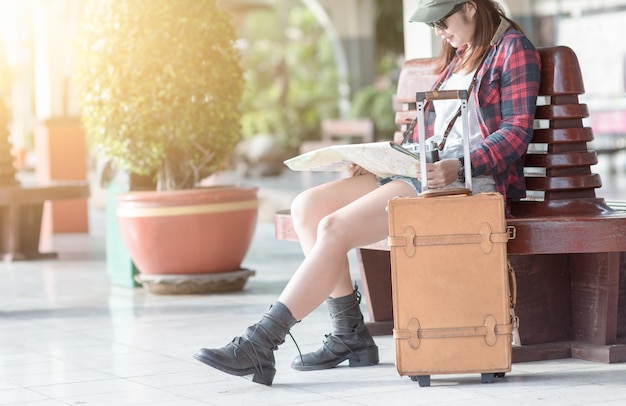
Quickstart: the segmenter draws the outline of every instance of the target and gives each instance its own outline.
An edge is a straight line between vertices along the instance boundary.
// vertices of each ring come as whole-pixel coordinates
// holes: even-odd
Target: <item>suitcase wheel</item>
[[[494,374],[495,378],[504,378],[506,373],[504,372],[499,372],[501,373],[496,373]]]
[[[481,381],[483,384],[486,383],[493,383],[495,374],[493,373],[482,373],[481,376]]]
[[[430,385],[430,375],[422,375],[418,376],[410,376],[411,381],[417,381],[420,387],[429,387]]]

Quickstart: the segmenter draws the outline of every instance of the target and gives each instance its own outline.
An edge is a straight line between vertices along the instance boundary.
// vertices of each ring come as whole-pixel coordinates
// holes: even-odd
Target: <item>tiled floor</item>
[[[63,405],[144,405],[167,406],[216,405],[449,405],[580,405],[585,404],[626,405],[626,364],[607,365],[571,359],[554,361],[513,364],[513,371],[493,384],[480,384],[480,375],[433,376],[431,388],[422,388],[408,378],[399,376],[394,365],[394,344],[391,336],[375,338],[380,348],[381,365],[365,368],[340,367],[327,371],[301,372],[292,370],[289,364],[297,352],[294,344],[289,338],[276,354],[278,372],[271,388],[216,371],[194,360],[191,355],[199,348],[222,346],[260,316],[275,299],[302,257],[296,243],[273,240],[273,224],[262,215],[252,247],[243,265],[256,271],[242,292],[218,295],[188,296],[169,296],[149,294],[140,288],[132,289],[110,285],[104,261],[104,225],[102,208],[93,205],[90,235],[56,235],[53,242],[60,255],[57,260],[5,263],[0,264],[0,405],[58,406]],[[292,333],[303,351],[315,350],[330,327],[326,309],[321,308],[293,328]],[[261,180],[261,199],[290,195],[274,183],[275,190]],[[623,197],[619,178],[607,196],[611,198]]]

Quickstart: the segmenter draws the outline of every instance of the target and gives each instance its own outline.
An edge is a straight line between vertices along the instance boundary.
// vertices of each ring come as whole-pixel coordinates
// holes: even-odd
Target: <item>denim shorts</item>
[[[377,176],[377,183],[379,187],[385,184],[395,180],[399,180],[404,182],[410,185],[415,191],[416,195],[420,194],[422,189],[420,180],[416,178],[409,177],[397,175],[391,175],[393,176],[383,178]]]
[[[495,182],[493,176],[480,176],[472,178],[472,187],[473,193],[491,192],[495,191]],[[391,175],[393,176],[382,178],[377,176],[377,184],[381,186],[392,181],[397,180],[404,181],[413,187],[413,188],[418,196],[422,190],[420,179],[397,175]],[[465,184],[455,180],[454,182],[445,187],[461,188],[465,187]]]

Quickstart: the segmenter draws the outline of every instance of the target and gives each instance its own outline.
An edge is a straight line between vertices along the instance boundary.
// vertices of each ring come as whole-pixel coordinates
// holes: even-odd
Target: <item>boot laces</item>
[[[341,338],[336,335],[330,333],[325,335],[325,339],[323,344],[326,349],[331,353],[337,356],[341,355],[341,351],[333,350],[332,345],[338,345],[344,348],[349,353],[352,355],[356,355],[356,354],[349,345],[346,344]]]
[[[300,359],[302,363],[302,365],[304,365],[304,361],[303,356],[299,347],[295,339],[291,333],[292,332],[288,332],[288,334],[291,338],[295,345],[299,355]]]
[[[273,333],[260,323],[256,322],[252,327],[254,329],[251,334],[244,333],[245,339],[251,343],[250,347],[251,347],[254,354],[250,354],[243,346],[238,343],[236,339],[233,340],[233,345],[250,359],[259,375],[263,376],[263,371],[261,367],[261,359],[256,347],[258,346],[275,352],[280,344],[284,343],[284,339],[281,337]],[[268,313],[263,316],[269,319],[276,324],[282,329],[287,331],[287,335],[289,335],[294,343],[302,361],[303,359],[301,351],[293,335],[291,334],[289,326],[285,324],[279,319]],[[273,344],[271,348],[264,347],[262,343],[254,340],[251,336],[255,335],[258,329],[259,331],[264,334],[268,341]]]
[[[357,332],[358,324],[362,317],[360,311],[356,314],[346,314],[360,305],[362,298],[361,294],[358,289],[358,285],[355,283],[353,292],[356,300],[338,312],[331,312],[331,317],[333,321],[334,331],[325,335],[325,339],[323,343],[327,350],[336,355],[338,353],[331,348],[334,346],[341,346],[351,354],[355,356],[355,353],[350,346],[346,343],[342,337],[354,334]],[[347,326],[344,326],[343,323],[335,323],[344,320],[349,320],[356,321],[356,323],[351,323]],[[357,326],[352,327],[355,324]]]
[[[361,302],[362,296],[358,289],[358,286],[355,282],[353,294],[354,293],[355,300],[346,307],[344,307],[337,312],[331,311],[331,318],[333,321],[334,332],[326,335],[327,338],[332,335],[336,335],[349,334],[353,333],[356,326],[352,328],[352,325],[356,324],[357,326],[363,315],[360,312],[348,314],[347,313],[352,311],[356,307],[358,308]],[[350,325],[345,325],[342,323],[335,323],[342,320],[353,320],[357,322],[348,324]]]
[[[247,338],[246,340],[251,343],[249,346],[252,350],[253,354],[246,350],[243,345],[239,343],[242,337],[235,337],[231,343],[235,348],[234,354],[237,359],[237,350],[243,354],[251,361],[254,368],[258,374],[262,377],[264,376],[263,371],[261,367],[261,363],[260,356],[256,348],[257,343]]]
[[[276,323],[282,328],[286,330],[287,330],[287,334],[292,340],[301,358],[302,358],[302,355],[299,347],[296,340],[295,339],[290,330],[290,327],[284,324],[282,321],[275,317],[270,314],[266,314],[265,316],[271,319]],[[275,350],[278,348],[278,345],[276,345],[276,346],[271,349]],[[281,340],[279,344],[285,343],[284,342],[284,340]],[[276,337],[274,338],[278,338],[280,337]]]

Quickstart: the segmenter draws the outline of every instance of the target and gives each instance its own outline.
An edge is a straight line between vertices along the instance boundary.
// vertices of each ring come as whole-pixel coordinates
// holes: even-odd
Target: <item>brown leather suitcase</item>
[[[507,261],[506,244],[512,232],[506,225],[502,195],[495,193],[482,193],[471,196],[463,195],[404,198],[396,198],[389,202],[388,209],[391,257],[394,328],[393,334],[396,347],[396,367],[401,376],[409,376],[423,386],[430,386],[430,374],[482,373],[482,382],[493,382],[494,376],[502,376],[511,369],[512,335],[514,324],[512,313],[515,295],[510,293],[515,280]]]
[[[403,376],[408,375],[422,386],[429,386],[431,374],[480,373],[484,383],[493,382],[494,376],[502,376],[511,369],[514,294],[510,295],[509,280],[515,281],[512,269],[508,266],[506,245],[514,230],[507,229],[503,197],[497,193],[482,193],[471,196],[472,184],[470,165],[465,166],[465,189],[427,189],[426,160],[419,161],[423,191],[419,197],[393,199],[388,203],[389,235],[388,239],[391,252],[392,288],[397,371]],[[429,91],[416,93],[419,156],[427,157],[424,124],[424,103],[429,100],[460,99],[458,115],[462,120],[464,162],[470,162],[469,130],[467,108],[468,91],[464,90]]]

